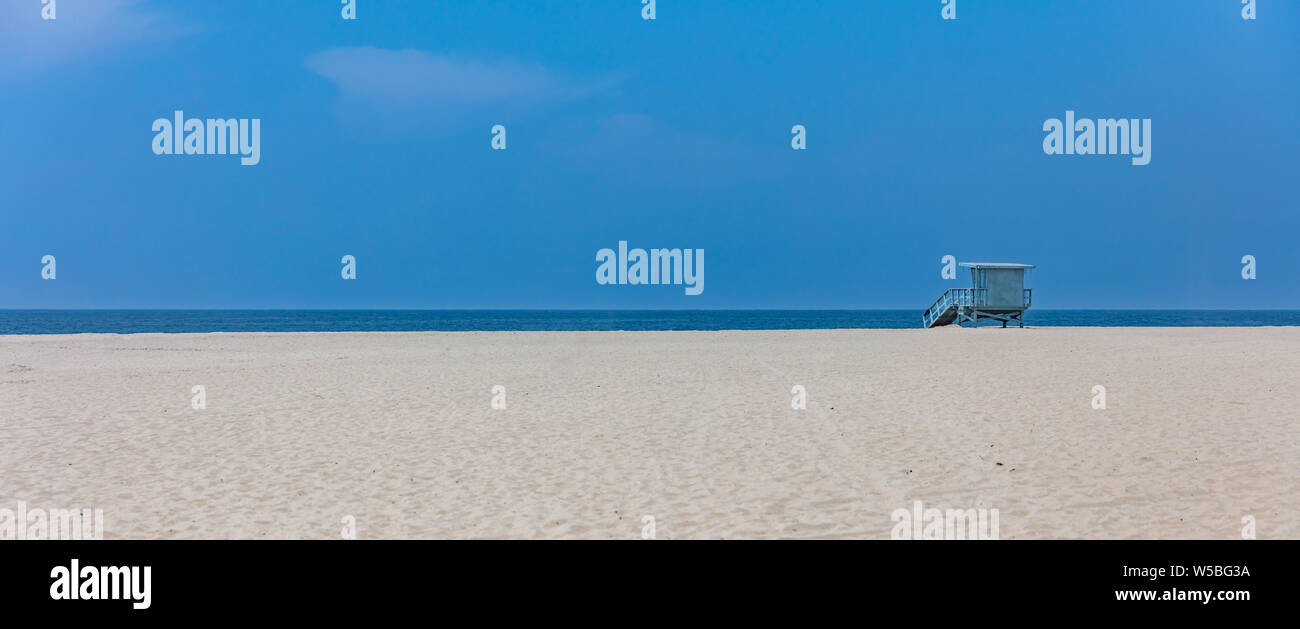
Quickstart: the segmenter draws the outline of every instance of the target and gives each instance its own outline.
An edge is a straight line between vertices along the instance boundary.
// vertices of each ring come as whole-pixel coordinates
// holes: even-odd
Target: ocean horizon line
[[[580,309],[241,309],[0,309],[0,335],[101,333],[334,332],[435,331],[591,331],[917,329],[924,327],[921,309],[620,309],[616,310]],[[1300,326],[1300,310],[1029,309],[1024,318],[1027,327],[1259,327]]]
[[[743,308],[550,308],[534,307],[512,308],[490,307],[396,307],[352,308],[298,307],[202,308],[132,307],[128,308],[0,308],[0,313],[7,312],[922,312],[924,308],[909,307],[853,308],[797,308],[765,307]],[[1120,307],[1102,308],[1034,307],[1033,312],[1300,312],[1300,308],[1174,308]]]

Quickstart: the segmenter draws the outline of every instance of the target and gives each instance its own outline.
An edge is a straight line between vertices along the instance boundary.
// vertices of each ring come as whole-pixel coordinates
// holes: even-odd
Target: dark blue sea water
[[[521,331],[544,330],[653,330],[921,328],[921,311],[914,310],[669,310],[638,311],[516,310],[51,310],[0,310],[0,334],[271,332],[338,331]],[[1157,310],[1028,310],[1024,316],[1028,326],[1300,326],[1300,311]]]

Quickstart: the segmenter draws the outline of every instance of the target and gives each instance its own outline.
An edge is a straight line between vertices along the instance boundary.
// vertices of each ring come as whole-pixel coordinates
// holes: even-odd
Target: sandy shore
[[[0,336],[0,508],[101,508],[107,538],[339,538],[351,515],[358,538],[641,538],[644,516],[654,516],[656,538],[889,538],[896,508],[999,509],[1000,538],[1241,538],[1243,516],[1254,516],[1258,538],[1300,538],[1300,328],[1080,328],[883,331],[406,333]],[[791,409],[793,386],[807,387],[807,410]],[[505,386],[506,410],[491,409],[493,385]],[[191,408],[193,386],[206,387],[206,409]],[[1106,387],[1106,409],[1092,409],[1095,384]]]

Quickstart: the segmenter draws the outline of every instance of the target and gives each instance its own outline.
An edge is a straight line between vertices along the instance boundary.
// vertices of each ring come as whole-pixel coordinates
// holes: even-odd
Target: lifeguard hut
[[[960,326],[967,323],[976,328],[981,321],[991,322],[1000,321],[1005,328],[1008,322],[1015,322],[1023,328],[1023,313],[1031,305],[1031,290],[1024,288],[1025,271],[1034,268],[1033,265],[1010,263],[960,263],[962,267],[971,268],[973,287],[949,289],[928,309],[923,313],[923,324],[927,328],[955,323]]]

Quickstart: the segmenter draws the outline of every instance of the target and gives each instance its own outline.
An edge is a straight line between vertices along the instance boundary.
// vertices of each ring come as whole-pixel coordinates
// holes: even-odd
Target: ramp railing
[[[987,295],[987,289],[981,288],[955,288],[946,290],[923,314],[924,327],[930,327],[946,312],[950,309],[965,306],[979,306],[986,305]],[[1029,295],[1026,291],[1026,300]]]

